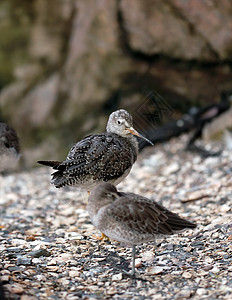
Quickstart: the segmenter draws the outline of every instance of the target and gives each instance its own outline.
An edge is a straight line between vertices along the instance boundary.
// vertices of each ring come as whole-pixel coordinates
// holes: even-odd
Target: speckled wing
[[[2,142],[3,140],[6,147],[7,148],[14,148],[17,153],[21,152],[20,151],[20,148],[19,141],[18,137],[14,129],[10,127],[6,124],[4,123],[0,123],[0,139]]]
[[[183,230],[185,228],[193,228],[197,226],[190,222],[179,217],[177,214],[173,213],[157,203],[153,201],[143,197],[132,194],[127,193],[125,197],[121,197],[105,209],[105,214],[113,219],[107,223],[116,224],[117,223],[125,225],[125,231],[130,231],[130,230],[139,234],[145,234],[156,235],[162,234],[167,235],[172,234],[177,231]],[[131,199],[129,195],[133,195]]]
[[[66,160],[54,167],[57,171],[53,174],[52,183],[57,187],[61,187],[67,185],[80,185],[83,187],[87,186],[91,182],[111,181],[123,176],[126,170],[130,168],[137,158],[137,154],[136,150],[131,143],[127,139],[112,133],[105,133],[103,134],[92,135],[85,138],[72,147],[68,155]]]

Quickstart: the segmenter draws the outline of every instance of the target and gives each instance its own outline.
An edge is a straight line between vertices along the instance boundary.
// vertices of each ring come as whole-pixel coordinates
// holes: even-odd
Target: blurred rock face
[[[122,0],[120,5],[124,22],[124,26],[130,38],[129,43],[131,48],[149,55],[159,54],[166,55],[170,57],[183,60],[212,61],[216,61],[219,59],[230,59],[231,55],[231,50],[230,46],[232,38],[230,32],[232,28],[232,20],[231,15],[232,3],[228,1],[222,1],[219,6],[213,1],[190,0],[184,1],[176,0],[166,1],[158,0],[136,1],[130,6],[131,0]]]
[[[110,1],[104,0],[78,0],[58,1],[34,0],[28,7],[24,0],[25,7],[24,14],[30,17],[30,30],[28,30],[28,42],[25,47],[28,57],[26,64],[17,65],[14,69],[15,80],[3,88],[0,95],[1,114],[16,128],[19,133],[26,164],[30,166],[38,159],[62,159],[67,154],[69,147],[86,134],[104,130],[105,125],[109,112],[122,106],[131,112],[143,102],[147,91],[158,91],[172,107],[182,108],[201,101],[214,102],[220,90],[225,88],[232,89],[232,79],[229,61],[232,50],[232,2],[224,0],[219,2],[195,0],[182,1],[178,0],[163,1],[159,0],[114,0]],[[18,2],[12,1],[10,12]]]

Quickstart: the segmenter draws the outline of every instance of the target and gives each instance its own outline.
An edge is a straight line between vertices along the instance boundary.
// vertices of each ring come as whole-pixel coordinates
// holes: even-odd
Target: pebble
[[[140,258],[136,258],[135,261],[135,267],[138,268],[142,265],[142,259]],[[130,262],[130,267],[132,267],[132,262]]]
[[[215,266],[210,270],[210,272],[215,273],[219,273],[220,271],[220,269]]]
[[[47,267],[48,271],[53,272],[55,272],[59,270],[59,266],[47,266],[46,269]]]
[[[33,257],[38,258],[42,256],[49,257],[51,254],[48,250],[44,249],[37,249],[39,250],[32,251],[27,255],[29,255]]]
[[[71,281],[65,278],[60,278],[57,280],[59,284],[60,283],[62,285],[68,285],[70,282]]]
[[[112,287],[108,289],[107,288],[106,293],[108,295],[115,295],[117,293],[117,289],[113,287]]]
[[[156,275],[162,273],[164,270],[164,268],[159,266],[151,266],[153,267],[149,267],[146,269],[146,273],[149,275]]]
[[[22,248],[16,247],[9,247],[5,250],[12,252],[16,252],[17,253],[22,251]]]
[[[22,239],[12,239],[11,242],[12,245],[14,246],[27,245],[27,241],[26,241]]]
[[[184,289],[182,290],[176,294],[175,299],[187,299],[191,298],[191,297],[193,293],[193,291]]]
[[[183,279],[184,278],[188,278],[186,279],[191,278],[192,278],[192,274],[190,272],[186,271],[182,274]]]
[[[142,255],[142,259],[141,257],[142,261],[149,263],[153,263],[154,259],[155,259],[155,257],[153,253],[149,251],[144,252]]]
[[[22,295],[20,299],[21,300],[37,300],[37,298],[33,296],[26,295]]]
[[[79,272],[81,271],[72,270],[70,271],[69,272],[69,277],[79,277],[81,273]]]
[[[168,176],[172,174],[173,173],[177,172],[178,171],[180,167],[178,163],[176,162],[174,162],[168,165],[168,166],[164,168],[163,173],[164,176]]]
[[[32,263],[34,264],[38,264],[42,263],[42,260],[37,258],[33,258],[35,259],[32,259]]]
[[[4,275],[0,277],[2,283],[5,283],[9,281],[10,277],[9,275]]]
[[[46,279],[45,275],[40,274],[38,275],[33,276],[39,281],[45,281]]]
[[[4,289],[5,287],[10,293],[19,295],[23,293],[24,291],[23,287],[19,284],[15,283],[11,285],[9,284],[4,285]]]
[[[196,292],[196,294],[200,296],[207,295],[207,293],[208,293],[206,289],[202,288],[198,288]]]
[[[122,279],[122,273],[118,273],[120,274],[114,274],[112,277],[112,281],[121,281]]]
[[[31,258],[23,257],[18,257],[17,261],[17,265],[31,265],[32,261],[32,259]]]

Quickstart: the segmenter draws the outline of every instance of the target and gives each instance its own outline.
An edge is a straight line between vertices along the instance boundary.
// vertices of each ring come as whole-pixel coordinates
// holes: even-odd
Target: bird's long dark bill
[[[60,164],[60,162],[58,161],[37,161],[37,163],[43,165],[53,167],[56,165]]]
[[[128,130],[128,131],[134,135],[139,137],[143,139],[149,143],[150,144],[154,146],[154,144],[149,140],[139,133],[132,127],[126,129]]]

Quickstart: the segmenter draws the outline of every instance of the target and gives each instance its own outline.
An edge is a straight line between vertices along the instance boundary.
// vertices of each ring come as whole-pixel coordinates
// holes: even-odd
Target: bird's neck
[[[88,203],[87,208],[88,211],[90,216],[93,216],[97,214],[102,207],[107,206],[107,205],[112,203],[114,201],[111,199],[106,198],[101,200],[102,201],[97,201],[97,199],[93,199],[94,196],[91,196],[89,199]]]
[[[136,154],[138,154],[138,142],[135,136],[131,134],[123,135],[119,134],[115,132],[109,131],[106,132],[109,134],[116,134],[114,135],[119,136],[126,139],[126,140],[130,141],[130,142],[134,147],[136,151]]]
[[[138,152],[138,142],[136,138],[136,137],[131,134],[129,135],[127,136],[129,137],[127,137],[130,142],[131,142],[134,147],[136,151],[137,154]]]

